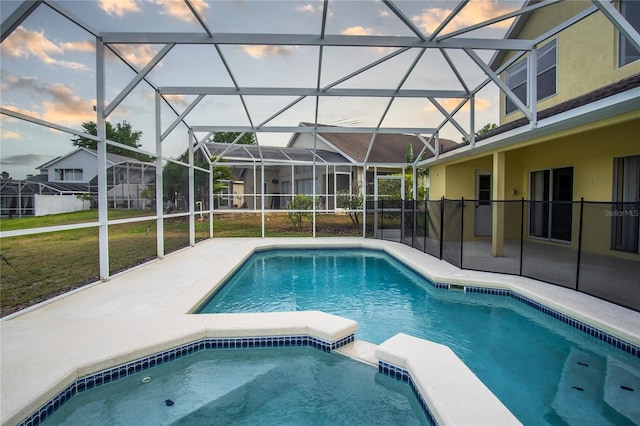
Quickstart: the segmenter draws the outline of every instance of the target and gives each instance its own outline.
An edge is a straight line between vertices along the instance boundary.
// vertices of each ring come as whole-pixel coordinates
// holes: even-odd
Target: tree
[[[0,180],[11,180],[10,172],[2,171],[0,178]]]
[[[363,197],[361,191],[361,183],[357,181],[352,183],[351,193],[348,189],[339,190],[338,195],[338,205],[346,211],[355,226],[359,224],[359,218],[363,205]]]
[[[486,124],[483,128],[475,132],[476,137],[484,135],[497,128],[498,126],[494,123],[489,123],[491,124]],[[468,142],[467,137],[462,137],[463,142]]]
[[[189,167],[171,162],[167,162],[163,169],[163,184],[164,192],[170,199],[175,194],[188,194],[188,177]],[[225,166],[215,166],[213,169],[213,188],[210,190],[215,193],[228,188],[228,183],[223,181],[233,181],[234,179],[231,169]],[[194,177],[194,185],[197,191],[198,188],[207,188],[209,181],[209,175],[196,170]],[[205,169],[209,169],[209,163],[200,156],[194,156],[194,166]],[[188,164],[188,153],[184,153],[178,160]],[[214,162],[215,156],[212,160]]]
[[[231,143],[241,134],[238,132],[215,132],[213,139],[214,142],[223,143]],[[256,143],[255,139],[255,135],[252,133],[245,133],[236,144],[242,144],[253,145]]]
[[[139,140],[143,132],[134,130],[129,122],[123,121],[113,126],[110,122],[106,122],[106,138],[111,141],[136,148],[141,148]],[[131,151],[127,149],[111,145],[107,145],[107,152],[109,153],[121,155],[146,162],[154,161],[152,157]],[[74,146],[82,147],[94,150],[97,149],[97,141],[79,136],[71,140]],[[85,133],[97,136],[97,126],[95,122],[89,121],[82,124]]]
[[[314,201],[313,197],[308,195],[295,195],[293,200],[287,204],[287,209],[291,210],[287,215],[294,228],[300,228],[304,219],[313,220],[312,212]],[[321,201],[320,197],[316,197],[315,202],[316,206],[320,205]]]

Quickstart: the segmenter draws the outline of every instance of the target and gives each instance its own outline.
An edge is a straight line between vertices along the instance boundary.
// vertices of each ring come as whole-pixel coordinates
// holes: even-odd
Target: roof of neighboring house
[[[640,73],[636,75],[626,78],[575,98],[569,100],[538,112],[538,121],[571,110],[625,91],[640,87]],[[525,117],[519,119],[505,124],[477,137],[476,141],[484,140],[491,137],[529,124],[529,120]],[[445,150],[442,152],[451,151],[460,147],[470,144],[466,142]]]
[[[240,144],[231,145],[227,143],[206,142],[206,145],[212,155],[216,156],[221,154],[226,150],[224,157],[225,161],[252,161],[314,163],[349,163],[350,161],[342,155],[335,152],[324,150],[316,150],[315,155],[311,150],[302,148],[264,146]]]
[[[411,143],[414,156],[418,156],[425,147],[424,143],[417,137],[413,135],[401,134],[389,134],[381,133],[376,135],[374,142],[368,157],[369,148],[373,139],[373,133],[318,133],[319,136],[338,151],[356,162],[361,163],[367,161],[367,163],[385,163],[389,164],[400,163],[405,164],[408,147]],[[457,143],[451,140],[440,138],[441,151],[446,150],[457,145]],[[434,155],[426,148],[424,151],[423,158],[428,158]],[[301,123],[302,126],[313,127],[312,123]],[[289,145],[293,143],[297,135],[290,140]],[[430,146],[435,147],[433,140]]]
[[[95,150],[82,147],[78,147],[78,148],[62,156],[59,156],[35,168],[40,170],[44,170],[48,169],[51,165],[80,151],[84,151],[96,157],[97,159],[97,151]],[[129,157],[117,154],[107,153],[106,158],[107,162],[111,165],[115,165],[125,163],[152,164],[156,163],[149,163],[138,160],[134,158]]]
[[[1,185],[2,194],[6,196],[13,195],[30,196],[36,194],[56,194],[71,193],[75,194],[80,193],[85,193],[89,192],[89,188],[87,184],[68,183],[58,182],[47,182],[28,180],[11,180],[7,181],[3,181]]]

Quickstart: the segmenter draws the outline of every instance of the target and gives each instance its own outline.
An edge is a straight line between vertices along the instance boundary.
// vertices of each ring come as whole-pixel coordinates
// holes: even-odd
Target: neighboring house
[[[531,200],[524,215],[525,235],[529,239],[577,247],[578,207],[565,202],[584,200],[610,203],[587,225],[602,228],[602,239],[606,241],[600,251],[614,250],[618,256],[631,258],[640,252],[638,214],[640,194],[640,55],[618,32],[613,24],[598,10],[567,27],[554,29],[557,25],[593,5],[589,2],[569,1],[538,9],[521,16],[515,21],[506,38],[539,39],[534,97],[527,77],[532,55],[526,55],[513,63],[502,73],[501,78],[521,102],[530,108],[533,101],[533,120],[525,116],[505,94],[501,93],[500,126],[475,142],[474,147],[469,143],[443,154],[429,164],[431,180],[431,199],[445,198],[479,200],[464,218],[465,231],[478,238],[492,236],[493,255],[502,256],[503,242],[520,231],[504,228],[504,207],[493,206],[488,200]],[[635,29],[640,29],[640,1],[617,1],[617,7]],[[497,54],[489,66],[496,71],[512,57],[506,54]]]
[[[211,155],[218,156],[224,152],[225,164],[230,164],[237,180],[221,198],[228,201],[220,201],[218,206],[261,208],[261,194],[265,194],[264,209],[283,209],[296,194],[311,195],[315,193],[322,200],[322,209],[332,211],[340,207],[336,199],[340,192],[351,192],[357,183],[367,182],[367,195],[373,195],[376,187],[374,180],[393,174],[399,175],[405,167],[411,173],[411,164],[407,162],[407,156],[410,151],[415,158],[428,158],[433,156],[432,150],[427,149],[423,140],[413,135],[393,134],[379,134],[374,138],[372,134],[342,132],[317,134],[300,132],[293,135],[285,147],[265,147],[254,145],[230,145],[221,143],[206,143]],[[458,144],[450,140],[440,139],[440,151],[450,149]],[[312,127],[308,122],[299,126]],[[264,188],[260,188],[260,181],[264,181]],[[315,177],[313,171],[314,164],[316,168]]]
[[[81,147],[37,167],[40,171],[39,175],[31,176],[22,181],[3,182],[1,195],[2,207],[1,215],[35,215],[56,213],[77,210],[74,202],[78,197],[87,195],[95,200],[97,196],[97,151]],[[150,200],[142,199],[141,192],[146,188],[155,189],[155,164],[141,161],[120,155],[107,153],[107,197],[110,208],[144,208],[150,205]],[[59,200],[48,196],[65,197],[72,201],[63,204]],[[47,196],[41,198],[37,202],[39,196]]]

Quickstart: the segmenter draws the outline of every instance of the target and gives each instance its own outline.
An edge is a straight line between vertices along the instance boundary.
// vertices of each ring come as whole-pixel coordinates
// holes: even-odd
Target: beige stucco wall
[[[506,151],[505,186],[505,199],[529,199],[529,173],[534,170],[574,166],[574,200],[578,200],[582,197],[588,201],[610,201],[612,196],[613,180],[613,158],[640,154],[640,143],[638,137],[640,129],[640,110],[618,118],[612,126],[603,126],[594,128],[587,126],[567,132],[535,139],[502,150]],[[448,164],[439,164],[430,168],[431,189],[429,198],[436,200],[443,196],[447,198],[475,198],[475,170],[492,169],[492,152],[469,160],[460,159]],[[511,193],[515,188],[516,194]]]
[[[613,178],[614,158],[640,155],[640,143],[637,138],[640,127],[640,110],[617,118],[612,125],[595,127],[588,125],[581,129],[536,139],[508,149],[505,153],[504,200],[530,199],[530,173],[535,170],[550,169],[569,166],[573,167],[573,200],[578,201],[582,198],[586,201],[611,202],[613,195]],[[492,168],[493,153],[468,160],[459,160],[453,164],[441,164],[430,168],[431,188],[431,199],[436,200],[443,196],[450,199],[465,197],[470,199],[475,198],[475,170]],[[584,226],[598,230],[599,236],[591,241],[583,241],[583,249],[601,253],[610,252],[611,219],[604,211],[612,208],[610,204],[594,205],[586,205]],[[505,220],[504,239],[515,238],[519,233],[519,222],[515,220]],[[575,205],[572,226],[572,246],[578,247],[577,233],[579,225],[579,206]],[[465,214],[465,239],[473,240],[473,214]],[[616,256],[636,259],[633,254],[616,252]],[[526,228],[528,215],[524,214]]]
[[[623,67],[618,67],[618,32],[606,17],[599,11],[557,34],[557,79],[558,89],[557,94],[538,103],[538,111],[545,109],[640,72],[640,61],[636,61]],[[584,9],[592,5],[591,1],[575,0],[561,3],[538,10],[531,17],[521,32],[519,38],[534,39]],[[519,110],[504,117],[504,106],[505,98],[503,94],[500,98],[500,123],[504,124],[523,117]],[[552,40],[548,39],[539,44],[538,48]]]

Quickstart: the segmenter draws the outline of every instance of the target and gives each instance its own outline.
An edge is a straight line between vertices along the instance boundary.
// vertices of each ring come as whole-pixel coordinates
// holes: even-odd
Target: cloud
[[[134,0],[99,0],[98,4],[101,9],[110,15],[115,15],[119,17],[122,17],[127,14],[133,13],[140,12],[140,8]]]
[[[47,65],[55,65],[70,69],[81,70],[88,70],[89,68],[82,63],[62,60],[53,58],[52,55],[64,55],[65,52],[62,46],[56,44],[45,37],[44,32],[30,31],[21,26],[14,30],[8,38],[2,43],[2,54],[15,58],[35,56]]]
[[[189,101],[185,95],[165,95],[165,98],[174,105],[185,107],[189,106],[191,102],[189,102]],[[155,99],[155,95],[154,93],[154,97]]]
[[[445,99],[436,99],[441,106],[446,110],[450,112],[456,108],[460,103],[463,99],[455,98],[447,98]],[[487,99],[476,97],[475,100],[475,111],[482,111],[490,109],[492,106],[491,102]],[[430,103],[427,107],[423,108],[425,112],[439,111],[434,105]],[[470,111],[470,102],[467,102],[461,109],[461,111]]]
[[[73,124],[78,124],[87,121],[95,121],[96,117],[93,107],[97,102],[94,100],[86,100],[77,95],[67,86],[60,84],[55,84],[50,86],[46,85],[44,87],[53,99],[52,101],[45,101],[42,103],[45,109],[43,116],[45,120],[55,123],[64,124],[64,123]]]
[[[34,76],[23,76],[7,75],[3,77],[1,85],[3,91],[8,91],[14,89],[33,89],[37,84],[37,78]]]
[[[341,32],[342,35],[374,35],[374,30],[370,28],[366,28],[361,26],[354,26],[346,29]]]
[[[183,21],[190,22],[194,21],[195,17],[191,11],[183,1],[156,0],[155,3],[161,7],[163,11],[162,13],[166,14]],[[209,6],[204,0],[192,0],[191,3],[202,16]]]
[[[96,120],[95,113],[92,108],[96,104],[96,100],[87,100],[75,94],[71,88],[62,84],[56,84],[50,85],[44,84],[40,84],[36,78],[8,75],[3,80],[3,90],[11,90],[18,89],[31,91],[40,95],[49,98],[41,103],[43,108],[42,113],[26,110],[10,106],[4,106],[8,109],[51,122],[63,125],[76,125],[86,121]]]
[[[0,164],[5,165],[21,165],[30,166],[39,165],[46,161],[50,159],[51,157],[46,156],[38,154],[24,154],[20,155],[12,155],[0,158]]]
[[[387,10],[383,10],[385,9],[381,10],[380,9],[378,16],[382,18],[385,18],[391,16],[390,12]]]
[[[147,65],[153,58],[157,53],[150,45],[141,45],[123,44],[121,45],[117,45],[115,48],[127,61],[136,65],[141,68]]]
[[[0,134],[0,137],[5,140],[11,140],[9,139],[17,140],[21,139],[20,135],[16,132],[7,130],[3,130]]]
[[[494,18],[512,11],[514,5],[500,3],[495,0],[477,0],[467,4],[446,27],[446,31],[449,32]],[[421,14],[412,17],[412,21],[419,26],[428,34],[434,31],[447,16],[451,13],[452,9],[434,8],[423,9]],[[494,27],[507,28],[510,26],[512,19],[508,19],[495,24]]]
[[[305,5],[300,5],[296,6],[295,10],[301,12],[308,12],[312,13],[316,12],[316,8],[312,5],[311,4],[307,4]],[[321,11],[323,9],[320,7],[317,8]]]
[[[268,55],[289,56],[295,48],[294,46],[284,46],[262,45],[246,45],[242,46],[242,50],[250,56],[256,59],[261,59],[263,56]]]
[[[95,43],[92,41],[85,41],[83,42],[66,42],[61,44],[61,46],[65,51],[88,52],[95,52]]]

